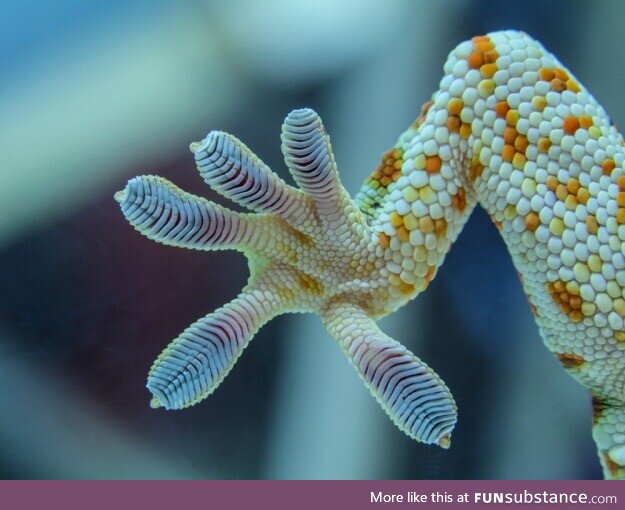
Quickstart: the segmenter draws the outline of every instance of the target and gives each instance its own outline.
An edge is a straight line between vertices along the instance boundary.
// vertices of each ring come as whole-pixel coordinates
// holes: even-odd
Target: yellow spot
[[[495,84],[493,80],[489,79],[485,79],[480,82],[477,87],[479,94],[483,97],[487,97],[493,94],[495,88]]]
[[[514,155],[512,162],[513,166],[513,167],[519,169],[523,169],[526,163],[526,159],[524,155],[518,152]]]
[[[601,131],[598,127],[593,125],[588,130],[589,134],[592,138],[597,139],[601,136]]]
[[[615,339],[620,342],[625,342],[625,331],[616,331],[614,337],[615,335]]]
[[[506,119],[507,123],[511,126],[516,126],[517,123],[520,117],[518,111],[514,110],[509,110],[506,115]]]
[[[405,187],[404,187],[402,191],[402,194],[407,203],[411,203],[415,201],[419,198],[419,194],[417,190],[413,187],[409,185]]]
[[[565,226],[563,220],[559,218],[553,218],[549,224],[549,228],[552,233],[557,236],[561,236],[565,230]]]
[[[461,137],[464,139],[468,139],[471,133],[471,128],[469,124],[465,123],[463,123],[461,127],[459,132]]]
[[[419,227],[418,226],[418,221],[415,216],[411,213],[406,214],[403,219],[404,223],[404,226],[409,230],[414,230]]]
[[[437,194],[429,185],[419,189],[419,195],[420,199],[424,204],[429,205],[435,203],[438,199]]]
[[[483,77],[486,78],[492,78],[497,71],[498,69],[496,64],[494,63],[488,63],[490,64],[485,64],[481,66],[480,71]]]
[[[580,87],[576,82],[569,78],[566,82],[566,86],[568,90],[573,92],[576,93],[580,92],[581,88]]]
[[[510,220],[514,219],[517,215],[516,211],[516,207],[513,205],[507,205],[504,211],[504,218],[508,220]]]
[[[591,254],[588,258],[587,264],[589,268],[592,272],[597,273],[601,272],[602,266],[602,262],[600,257],[596,254]]]
[[[625,300],[621,298],[616,298],[613,303],[614,309],[620,316],[625,317]]]
[[[535,111],[543,111],[544,109],[547,105],[547,101],[545,97],[541,96],[535,96],[532,100],[532,106]]]
[[[399,227],[398,227],[396,232],[397,238],[401,241],[408,241],[409,237],[409,233],[404,225],[403,225]]]

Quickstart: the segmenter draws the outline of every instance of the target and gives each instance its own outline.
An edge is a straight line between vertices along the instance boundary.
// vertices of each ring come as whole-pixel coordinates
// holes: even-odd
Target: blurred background
[[[191,192],[225,203],[198,176],[187,145],[215,128],[230,132],[244,141],[280,175],[288,179],[279,148],[279,126],[290,109],[307,106],[318,110],[331,134],[343,181],[352,195],[437,86],[447,53],[458,43],[474,35],[505,28],[522,29],[538,38],[566,64],[600,101],[618,124],[625,124],[621,83],[625,83],[625,2],[341,0],[194,1],[0,0],[0,449],[0,478],[401,478],[598,478],[601,473],[590,434],[590,399],[543,346],[508,254],[486,214],[476,210],[428,292],[380,325],[434,367],[449,385],[459,405],[459,420],[448,452],[413,442],[391,424],[315,316],[281,316],[263,328],[216,393],[196,407],[176,412],[149,409],[145,379],[153,359],[186,325],[233,298],[247,280],[247,268],[242,255],[223,252],[205,253],[160,246],[140,236],[124,220],[112,195],[137,173],[160,174]]]

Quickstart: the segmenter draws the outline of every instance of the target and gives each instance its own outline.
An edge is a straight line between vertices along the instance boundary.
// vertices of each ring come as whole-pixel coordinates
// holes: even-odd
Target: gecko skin
[[[116,197],[127,220],[144,235],[164,244],[204,250],[235,249],[246,254],[251,274],[247,285],[235,300],[191,325],[163,351],[151,368],[147,385],[153,396],[151,406],[177,410],[197,403],[215,390],[258,329],[271,318],[286,312],[316,312],[385,411],[399,428],[417,441],[448,447],[458,411],[450,391],[439,376],[421,360],[378,328],[375,321],[399,308],[427,288],[477,202],[485,208],[502,235],[518,271],[545,344],[573,377],[590,390],[593,404],[593,435],[606,478],[625,478],[625,177],[625,142],[595,99],[553,55],[525,33],[507,31],[476,37],[457,46],[448,57],[440,87],[422,109],[422,115],[401,135],[353,201],[341,184],[329,139],[319,116],[309,108],[290,112],[282,127],[282,151],[297,188],[282,181],[234,136],[214,130],[201,142],[190,145],[201,175],[213,190],[255,212],[245,215],[185,192],[158,176],[135,177]]]

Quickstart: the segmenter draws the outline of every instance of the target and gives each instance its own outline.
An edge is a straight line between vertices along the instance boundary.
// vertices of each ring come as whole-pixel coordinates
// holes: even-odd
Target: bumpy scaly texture
[[[398,308],[426,289],[477,202],[487,210],[508,246],[545,343],[569,373],[589,389],[593,400],[593,432],[606,478],[625,478],[625,202],[625,150],[623,140],[599,104],[557,59],[526,34],[508,30],[474,38],[456,47],[448,57],[440,87],[412,126],[402,134],[352,202],[341,184],[329,141],[320,118],[311,109],[297,110],[287,116],[282,131],[282,151],[298,190],[278,178],[241,141],[225,133],[211,132],[204,141],[191,145],[201,175],[214,190],[258,214],[241,214],[184,192],[162,178],[147,176],[134,178],[116,197],[126,218],[138,231],[161,243],[199,249],[238,249],[248,257],[251,275],[247,286],[233,302],[197,321],[168,346],[153,365],[148,380],[153,406],[174,409],[190,406],[209,395],[223,379],[256,331],[269,319],[284,312],[316,312],[381,405],[398,427],[416,440],[448,447],[456,416],[456,403],[440,377],[406,348],[380,331],[374,321]]]

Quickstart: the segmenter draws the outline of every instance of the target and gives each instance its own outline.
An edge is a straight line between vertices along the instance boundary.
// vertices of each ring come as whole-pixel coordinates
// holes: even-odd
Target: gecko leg
[[[334,303],[320,314],[326,328],[339,344],[373,395],[396,425],[411,438],[430,444],[435,443],[445,448],[450,446],[451,432],[457,420],[457,407],[449,390],[440,377],[423,362],[401,344],[384,334],[361,307],[349,303]]]

